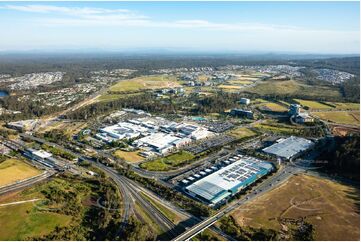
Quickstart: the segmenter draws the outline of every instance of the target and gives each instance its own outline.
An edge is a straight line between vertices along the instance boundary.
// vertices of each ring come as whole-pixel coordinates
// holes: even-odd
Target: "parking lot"
[[[219,136],[218,136],[208,139],[201,143],[193,145],[190,146],[185,149],[186,150],[194,154],[198,154],[215,147],[223,146],[227,144],[236,140],[237,138],[231,136],[225,135],[221,135]]]

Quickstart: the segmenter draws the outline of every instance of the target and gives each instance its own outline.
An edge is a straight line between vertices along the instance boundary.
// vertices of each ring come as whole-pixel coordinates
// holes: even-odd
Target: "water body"
[[[5,91],[0,90],[0,97],[10,96],[9,95],[9,93]]]

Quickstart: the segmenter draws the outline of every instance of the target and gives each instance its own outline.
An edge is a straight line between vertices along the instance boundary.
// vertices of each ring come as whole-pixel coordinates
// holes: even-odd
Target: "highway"
[[[125,213],[122,215],[130,216],[129,211],[135,212],[134,207],[136,201],[147,214],[150,218],[160,226],[161,230],[165,233],[169,233],[169,236],[172,237],[177,236],[174,230],[175,226],[172,221],[168,218],[151,203],[147,199],[143,198],[140,194],[141,189],[125,177],[119,174],[111,168],[97,162],[91,161],[90,162],[103,171],[112,178],[123,192],[124,206]],[[126,221],[126,218],[123,219]]]
[[[147,200],[139,195],[139,191],[145,189],[119,174],[111,168],[88,159],[81,154],[69,150],[59,145],[31,136],[24,135],[22,136],[27,137],[42,143],[46,143],[57,147],[67,151],[92,163],[105,172],[114,180],[122,193],[125,204],[123,216],[124,216],[124,222],[129,216],[131,211],[134,212],[134,204],[136,200],[141,207],[142,207],[153,220],[157,222],[162,229],[169,232],[174,235],[174,231],[171,230],[176,226]],[[264,193],[278,186],[284,182],[295,173],[299,173],[305,171],[305,169],[296,165],[289,164],[272,176],[256,187],[256,189],[240,200],[231,203],[217,213],[213,216],[202,221],[198,218],[195,218],[190,215],[186,214],[191,220],[193,219],[196,224],[174,239],[175,240],[189,240],[199,233],[208,228],[222,235],[222,232],[218,230],[212,225],[221,218],[238,207],[250,201]],[[103,151],[98,153],[95,149],[94,151],[101,155],[105,155]],[[184,211],[176,210],[180,213],[185,215]],[[109,153],[106,157],[110,158]]]

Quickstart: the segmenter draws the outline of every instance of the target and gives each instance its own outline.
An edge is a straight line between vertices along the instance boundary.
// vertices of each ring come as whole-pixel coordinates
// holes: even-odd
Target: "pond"
[[[0,91],[0,97],[4,97],[9,95],[9,93],[5,91],[1,90]]]

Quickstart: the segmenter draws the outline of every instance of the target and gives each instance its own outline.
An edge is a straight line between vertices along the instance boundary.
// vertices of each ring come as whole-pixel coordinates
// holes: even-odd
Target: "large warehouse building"
[[[314,146],[314,143],[311,141],[303,138],[292,136],[290,137],[285,139],[281,139],[279,140],[274,144],[270,146],[263,149],[264,152],[270,154],[277,156],[282,158],[289,159],[298,155]]]
[[[235,156],[223,162],[230,165],[228,165],[201,179],[186,187],[186,191],[192,196],[197,198],[211,205],[214,205],[234,195],[261,177],[273,170],[273,165],[267,162],[261,161],[257,159],[240,155],[235,155]]]

